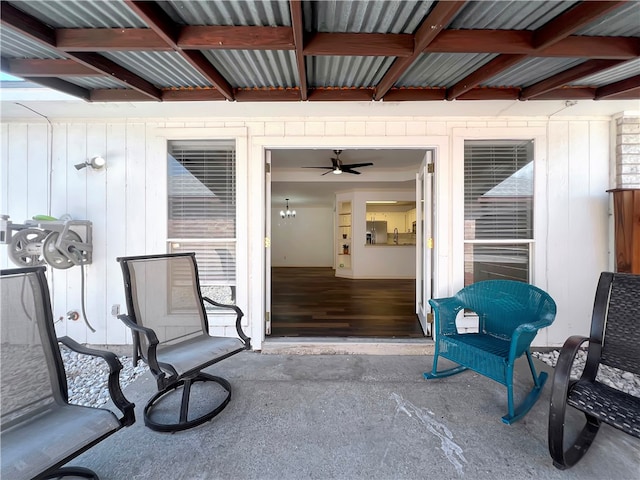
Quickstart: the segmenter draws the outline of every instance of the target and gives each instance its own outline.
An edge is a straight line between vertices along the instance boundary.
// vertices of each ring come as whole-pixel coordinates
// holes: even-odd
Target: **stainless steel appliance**
[[[387,244],[387,221],[366,221],[366,244]]]

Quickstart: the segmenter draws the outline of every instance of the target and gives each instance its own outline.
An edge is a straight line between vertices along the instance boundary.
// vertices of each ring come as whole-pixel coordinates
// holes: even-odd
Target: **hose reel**
[[[55,269],[67,269],[73,266],[90,264],[92,260],[92,225],[90,221],[65,218],[59,220],[52,217],[42,216],[37,216],[23,224],[13,224],[5,214],[0,219],[0,243],[9,243],[8,256],[17,266],[28,267],[48,264]]]

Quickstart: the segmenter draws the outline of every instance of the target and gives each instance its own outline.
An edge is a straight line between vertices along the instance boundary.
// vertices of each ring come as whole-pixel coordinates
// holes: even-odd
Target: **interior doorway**
[[[416,267],[401,278],[343,278],[335,276],[337,249],[344,247],[334,240],[341,235],[336,226],[336,193],[352,191],[408,191],[416,198],[416,175],[425,156],[425,149],[301,149],[274,149],[267,152],[268,169],[267,182],[268,227],[266,232],[269,243],[266,280],[268,322],[266,334],[276,337],[345,337],[424,338],[416,308]],[[406,244],[393,244],[395,232],[400,231],[404,239],[413,237],[415,251],[415,219],[400,228],[389,228],[389,247],[408,248]],[[334,175],[335,164],[352,166],[357,173]],[[362,238],[354,238],[355,248],[365,248],[367,240],[363,232]]]

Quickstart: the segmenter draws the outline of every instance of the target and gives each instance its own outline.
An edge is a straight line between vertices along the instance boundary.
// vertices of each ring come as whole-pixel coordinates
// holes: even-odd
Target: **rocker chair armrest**
[[[453,334],[457,333],[456,320],[458,314],[464,307],[457,297],[446,297],[446,298],[430,299],[429,303],[434,310],[434,323],[435,331],[440,334]]]
[[[236,305],[228,304],[223,304],[215,301],[208,297],[203,297],[203,300],[212,305],[221,308],[227,309],[234,310],[236,314],[236,320],[235,325],[238,335],[242,340],[245,344],[246,349],[251,349],[250,337],[249,337],[243,332],[241,324],[241,319],[243,318],[244,314],[240,308]]]
[[[134,409],[135,405],[127,400],[122,391],[119,380],[119,374],[122,369],[122,365],[117,356],[112,352],[90,348],[79,343],[67,336],[59,337],[58,341],[77,353],[103,358],[109,367],[108,384],[108,388],[111,399],[115,406],[122,412],[123,416],[119,421],[124,426],[131,426],[135,421]]]
[[[510,362],[513,362],[520,355],[529,348],[532,341],[539,330],[552,324],[552,320],[543,319],[533,322],[525,323],[518,326],[514,331],[511,338],[509,357]]]

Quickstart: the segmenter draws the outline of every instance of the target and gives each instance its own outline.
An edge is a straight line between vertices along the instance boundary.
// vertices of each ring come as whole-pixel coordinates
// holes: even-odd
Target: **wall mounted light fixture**
[[[76,164],[75,167],[78,171],[88,166],[92,168],[97,170],[103,168],[106,164],[106,160],[100,156],[96,156],[82,163]]]
[[[296,211],[294,210],[290,210],[288,203],[289,199],[287,197],[286,199],[286,211],[282,210],[280,212],[280,216],[283,218],[295,218],[296,216]]]

